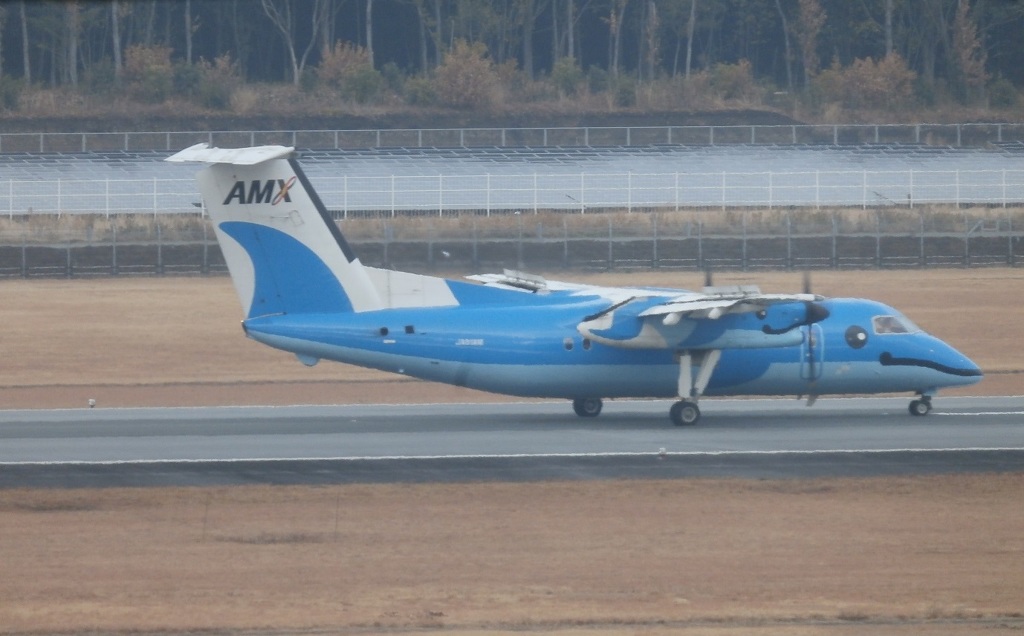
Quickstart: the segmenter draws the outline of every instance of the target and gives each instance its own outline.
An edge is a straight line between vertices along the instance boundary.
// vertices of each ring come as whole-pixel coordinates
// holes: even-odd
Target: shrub
[[[601,67],[591,66],[587,72],[587,84],[588,90],[592,93],[601,93],[609,89],[609,73]]]
[[[911,101],[916,75],[898,54],[891,54],[877,63],[872,59],[857,59],[849,67],[841,68],[837,63],[819,74],[815,80],[815,87],[825,102],[841,102],[851,108],[874,108],[895,109],[906,105]]]
[[[124,79],[130,95],[141,101],[156,103],[163,102],[171,93],[173,86],[173,68],[170,60],[171,48],[163,46],[152,46],[134,45],[127,48],[125,52]]]
[[[576,62],[575,58],[563,57],[554,64],[551,73],[551,81],[560,94],[564,96],[571,96],[576,95],[584,79],[583,71]]]
[[[229,54],[224,54],[215,59],[212,63],[204,59],[200,60],[197,66],[199,78],[198,89],[196,94],[201,105],[208,108],[223,110],[231,108],[233,94],[241,82],[240,74],[237,63],[233,62]]]
[[[1012,108],[1016,106],[1018,102],[1018,92],[1014,85],[1008,80],[1002,77],[999,77],[991,83],[988,89],[990,105],[996,108]]]
[[[325,53],[316,71],[316,78],[321,85],[357,102],[364,103],[372,100],[378,96],[384,83],[383,77],[371,65],[368,51],[363,47],[339,41]]]
[[[15,111],[19,110],[21,94],[23,89],[23,81],[7,76],[2,76],[0,79],[0,106],[6,110]]]
[[[434,83],[428,78],[423,76],[417,76],[407,79],[404,86],[404,99],[408,104],[418,106],[427,106],[436,104],[438,100],[437,93],[434,87]]]
[[[434,82],[438,97],[442,103],[456,108],[467,109],[489,108],[496,102],[496,91],[498,87],[498,76],[493,64],[488,58],[484,44],[479,42],[470,43],[460,39],[446,56],[443,62],[436,70]]]
[[[636,82],[632,76],[621,75],[612,79],[612,83],[611,95],[614,105],[618,107],[631,107],[636,104],[637,96],[637,87]]]
[[[113,63],[107,58],[85,68],[83,75],[83,85],[86,92],[95,95],[107,95],[113,92],[117,85],[117,80]]]
[[[180,96],[191,97],[197,94],[201,81],[201,72],[198,65],[192,65],[180,63],[173,66],[173,88],[176,95]]]
[[[753,74],[751,63],[744,58],[735,64],[720,63],[713,66],[710,75],[711,87],[722,99],[737,99],[750,100],[756,97],[757,89]]]

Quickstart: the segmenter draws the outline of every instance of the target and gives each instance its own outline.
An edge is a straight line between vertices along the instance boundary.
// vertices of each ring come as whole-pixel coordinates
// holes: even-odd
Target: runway
[[[723,477],[779,478],[1024,471],[1024,397],[938,398],[932,415],[918,419],[906,413],[908,398],[821,399],[812,409],[795,400],[703,400],[700,426],[678,429],[667,422],[668,401],[608,401],[600,418],[584,419],[574,415],[568,402],[473,404],[43,410],[0,411],[0,487],[77,487],[418,482],[503,481],[569,479]]]

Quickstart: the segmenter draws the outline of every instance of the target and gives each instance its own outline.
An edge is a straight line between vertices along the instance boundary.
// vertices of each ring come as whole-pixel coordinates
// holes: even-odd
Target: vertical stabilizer
[[[367,272],[352,251],[298,164],[291,156],[293,148],[278,146],[235,149],[219,149],[200,144],[173,155],[168,161],[195,161],[211,163],[197,177],[204,202],[213,222],[222,251],[247,318],[275,314],[361,312],[382,308],[382,302]]]

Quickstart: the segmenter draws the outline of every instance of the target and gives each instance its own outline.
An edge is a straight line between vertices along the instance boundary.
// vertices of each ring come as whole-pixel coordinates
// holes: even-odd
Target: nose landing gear
[[[920,399],[916,399],[910,402],[908,410],[911,415],[916,416],[926,416],[932,411],[931,396],[927,395],[922,395]]]

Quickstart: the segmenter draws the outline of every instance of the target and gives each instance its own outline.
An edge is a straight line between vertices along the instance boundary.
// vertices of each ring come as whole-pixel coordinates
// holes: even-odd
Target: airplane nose
[[[890,351],[882,351],[878,361],[884,366],[897,366],[927,368],[943,374],[942,386],[961,386],[975,384],[982,379],[983,373],[979,366],[968,357],[944,342],[935,338],[928,337],[931,341],[929,346],[916,352],[907,351],[901,354],[895,354]]]

